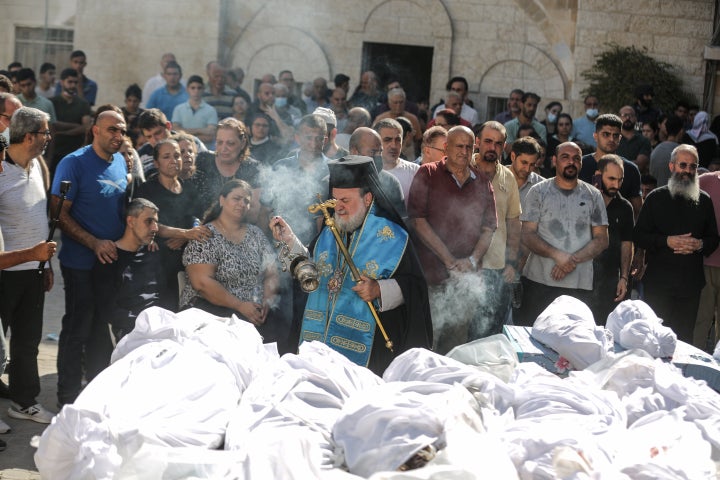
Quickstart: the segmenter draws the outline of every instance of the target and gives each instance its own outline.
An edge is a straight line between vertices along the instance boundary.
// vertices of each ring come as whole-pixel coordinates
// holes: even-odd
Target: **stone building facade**
[[[464,75],[470,83],[470,94],[483,119],[492,98],[506,97],[510,89],[516,87],[537,92],[545,100],[560,100],[573,114],[581,111],[581,92],[586,85],[580,74],[593,64],[595,55],[604,50],[606,42],[647,48],[650,55],[675,66],[687,89],[693,92],[700,101],[709,96],[711,110],[720,111],[716,91],[705,91],[706,63],[702,54],[713,35],[716,0],[465,0],[219,0],[126,0],[120,3],[101,0],[61,0],[49,2],[48,26],[73,29],[75,47],[86,51],[89,63],[86,73],[100,84],[99,103],[122,102],[122,92],[131,82],[143,85],[146,79],[157,72],[160,55],[167,50],[175,53],[187,76],[196,73],[204,75],[205,63],[217,58],[226,64],[246,69],[245,89],[252,90],[252,81],[265,73],[291,69],[299,82],[319,77],[331,79],[338,72],[349,74],[353,88],[357,84],[361,71],[364,42],[432,47],[431,103],[442,97],[447,79],[454,75]],[[17,26],[44,26],[45,2],[41,0],[4,0],[2,9],[9,13],[0,20],[0,57],[8,63],[13,59]]]

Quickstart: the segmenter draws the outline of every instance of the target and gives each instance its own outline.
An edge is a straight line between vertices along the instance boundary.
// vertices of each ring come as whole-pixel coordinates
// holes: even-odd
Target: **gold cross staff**
[[[336,205],[336,199],[329,199],[321,203],[310,205],[308,208],[309,212],[314,214],[320,211],[323,213],[325,224],[333,234],[335,241],[350,269],[352,278],[356,283],[361,281],[360,277],[360,273],[353,261],[347,248],[342,240],[332,217],[329,213],[327,209],[334,209]],[[392,352],[394,352],[393,348],[394,344],[389,338],[374,306],[371,301],[366,302],[385,341],[385,346]],[[320,194],[317,199],[321,200]]]

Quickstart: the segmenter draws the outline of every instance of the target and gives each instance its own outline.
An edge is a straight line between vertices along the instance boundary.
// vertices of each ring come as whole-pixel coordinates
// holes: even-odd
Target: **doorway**
[[[372,70],[378,77],[379,88],[384,91],[385,85],[392,79],[399,80],[409,100],[413,101],[428,100],[430,92],[433,52],[433,47],[425,47],[384,43],[364,42],[362,54],[362,71]]]

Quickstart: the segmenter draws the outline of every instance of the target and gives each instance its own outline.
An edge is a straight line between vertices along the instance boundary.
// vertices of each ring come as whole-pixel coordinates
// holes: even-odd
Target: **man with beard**
[[[494,121],[484,122],[478,131],[475,144],[478,151],[473,157],[473,165],[490,180],[494,193],[496,212],[498,224],[489,247],[483,258],[480,272],[486,291],[486,299],[479,316],[474,317],[469,329],[469,341],[502,332],[502,326],[509,313],[511,286],[518,278],[518,259],[521,225],[519,217],[521,212],[518,184],[509,168],[500,164],[505,145],[506,133],[504,125]]]
[[[606,154],[616,154],[622,135],[621,130],[623,122],[616,114],[604,114],[597,117],[593,137],[597,146],[595,152],[584,156],[583,155],[579,178],[588,183],[593,183],[593,178],[597,172],[597,161]],[[640,172],[637,165],[621,156],[623,161],[624,179],[619,192],[631,203],[636,219],[642,205]]]
[[[542,151],[538,142],[533,137],[521,137],[512,143],[511,148],[510,157],[511,163],[509,167],[515,178],[519,191],[520,199],[522,210],[525,210],[525,200],[531,187],[545,179],[534,171],[534,170]]]
[[[505,127],[507,131],[507,153],[509,154],[510,146],[519,136],[520,125],[531,125],[540,138],[546,139],[547,133],[545,126],[537,120],[535,118],[538,104],[541,99],[538,95],[532,92],[525,92],[522,97],[521,109],[518,116],[506,123]]]
[[[434,321],[436,328],[436,350],[443,355],[454,347],[467,342],[470,325],[484,299],[478,273],[497,227],[497,218],[492,187],[488,178],[470,164],[474,143],[474,135],[468,127],[456,126],[448,132],[445,148],[446,157],[439,161],[422,165],[412,183],[408,207],[408,213],[419,240],[417,251],[431,291]],[[448,297],[462,301],[447,301]]]
[[[90,104],[84,99],[78,96],[78,81],[79,75],[76,70],[69,68],[62,71],[59,84],[61,88],[60,93],[51,99],[56,113],[57,120],[54,124],[55,136],[53,143],[53,155],[50,168],[53,172],[62,158],[80,147],[84,142],[86,130],[90,127],[92,121]]]
[[[61,181],[71,181],[71,187],[62,206],[59,225],[62,231],[62,246],[59,257],[65,288],[65,307],[58,349],[58,404],[72,403],[80,392],[84,366],[85,377],[89,382],[108,365],[112,349],[107,324],[102,315],[102,305],[98,304],[90,272],[95,262],[112,263],[117,259],[115,240],[122,236],[124,229],[123,210],[127,180],[125,159],[119,152],[127,129],[123,116],[111,110],[99,114],[93,127],[93,143],[65,156],[58,165],[52,186],[51,211],[56,211],[60,201]]]
[[[5,250],[19,250],[29,248],[47,239],[48,231],[46,200],[45,168],[41,156],[51,139],[49,124],[49,115],[35,108],[23,107],[13,113],[10,125],[10,143],[0,168],[0,228]],[[53,287],[53,273],[49,264],[39,273],[37,261],[27,261],[0,271],[0,315],[4,332],[11,328],[10,349],[12,367],[9,372],[11,404],[7,413],[11,418],[25,419],[46,424],[50,422],[53,415],[37,402],[37,397],[40,393],[40,383],[37,364],[38,348],[42,334],[44,294]],[[0,332],[0,341],[4,343],[3,334]]]
[[[653,106],[654,90],[651,85],[639,85],[635,91],[636,101],[633,107],[635,111],[637,120],[641,126],[652,121],[657,121],[662,112]]]
[[[651,147],[649,140],[643,136],[641,132],[636,129],[637,121],[635,111],[631,106],[625,106],[619,109],[619,116],[622,121],[621,134],[621,138],[616,151],[619,156],[635,163],[641,172],[647,172],[649,166]]]
[[[599,325],[605,325],[607,317],[620,301],[624,300],[628,292],[629,271],[632,258],[632,234],[634,221],[632,206],[619,192],[623,179],[624,172],[622,159],[617,155],[609,154],[602,157],[598,162],[598,171],[602,174],[598,186],[601,191],[606,208],[609,225],[608,229],[609,241],[609,247],[593,260],[594,279],[593,300],[591,307],[595,321]]]
[[[333,219],[341,237],[347,244],[353,262],[360,271],[360,279],[355,281],[330,229],[326,225],[309,247],[320,274],[320,287],[309,294],[303,315],[300,342],[314,340],[321,341],[359,365],[367,366],[379,376],[395,357],[408,349],[417,347],[428,348],[432,345],[432,325],[429,312],[427,285],[404,224],[387,200],[380,186],[373,160],[369,157],[349,156],[328,162],[330,191],[336,202]],[[276,240],[285,242],[298,252],[305,250],[281,217],[272,217],[270,226]],[[392,351],[388,348],[372,314],[369,303],[373,305],[388,336],[394,345]]]
[[[526,199],[527,210],[523,211],[521,216],[522,226],[521,241],[530,252],[521,277],[524,291],[522,308],[518,310],[518,316],[513,318],[517,325],[531,326],[542,311],[559,295],[569,295],[589,304],[593,287],[593,267],[592,260],[608,247],[608,223],[606,210],[600,192],[589,184],[577,178],[582,162],[582,151],[574,142],[565,142],[558,146],[553,161],[557,173],[555,177],[542,181],[531,188]]]
[[[646,250],[647,267],[643,279],[645,290],[645,300],[677,335],[680,340],[691,343],[701,291],[705,283],[703,268],[703,257],[709,256],[717,248],[719,240],[713,204],[708,194],[700,190],[697,174],[698,156],[696,148],[689,145],[680,145],[673,150],[669,167],[672,173],[668,185],[655,189],[648,195],[634,229],[633,238],[638,246]]]
[[[525,92],[520,89],[513,89],[508,98],[507,104],[508,110],[502,112],[496,115],[494,120],[502,124],[504,124],[517,117],[520,113],[522,98]]]

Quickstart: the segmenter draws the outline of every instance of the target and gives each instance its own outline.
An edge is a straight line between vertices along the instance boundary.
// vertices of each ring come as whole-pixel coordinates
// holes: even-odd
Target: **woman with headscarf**
[[[688,143],[695,146],[698,152],[700,167],[707,168],[713,158],[718,155],[718,137],[713,133],[709,131],[709,118],[707,112],[701,111],[696,114],[693,122],[693,126],[686,134],[683,143]]]

